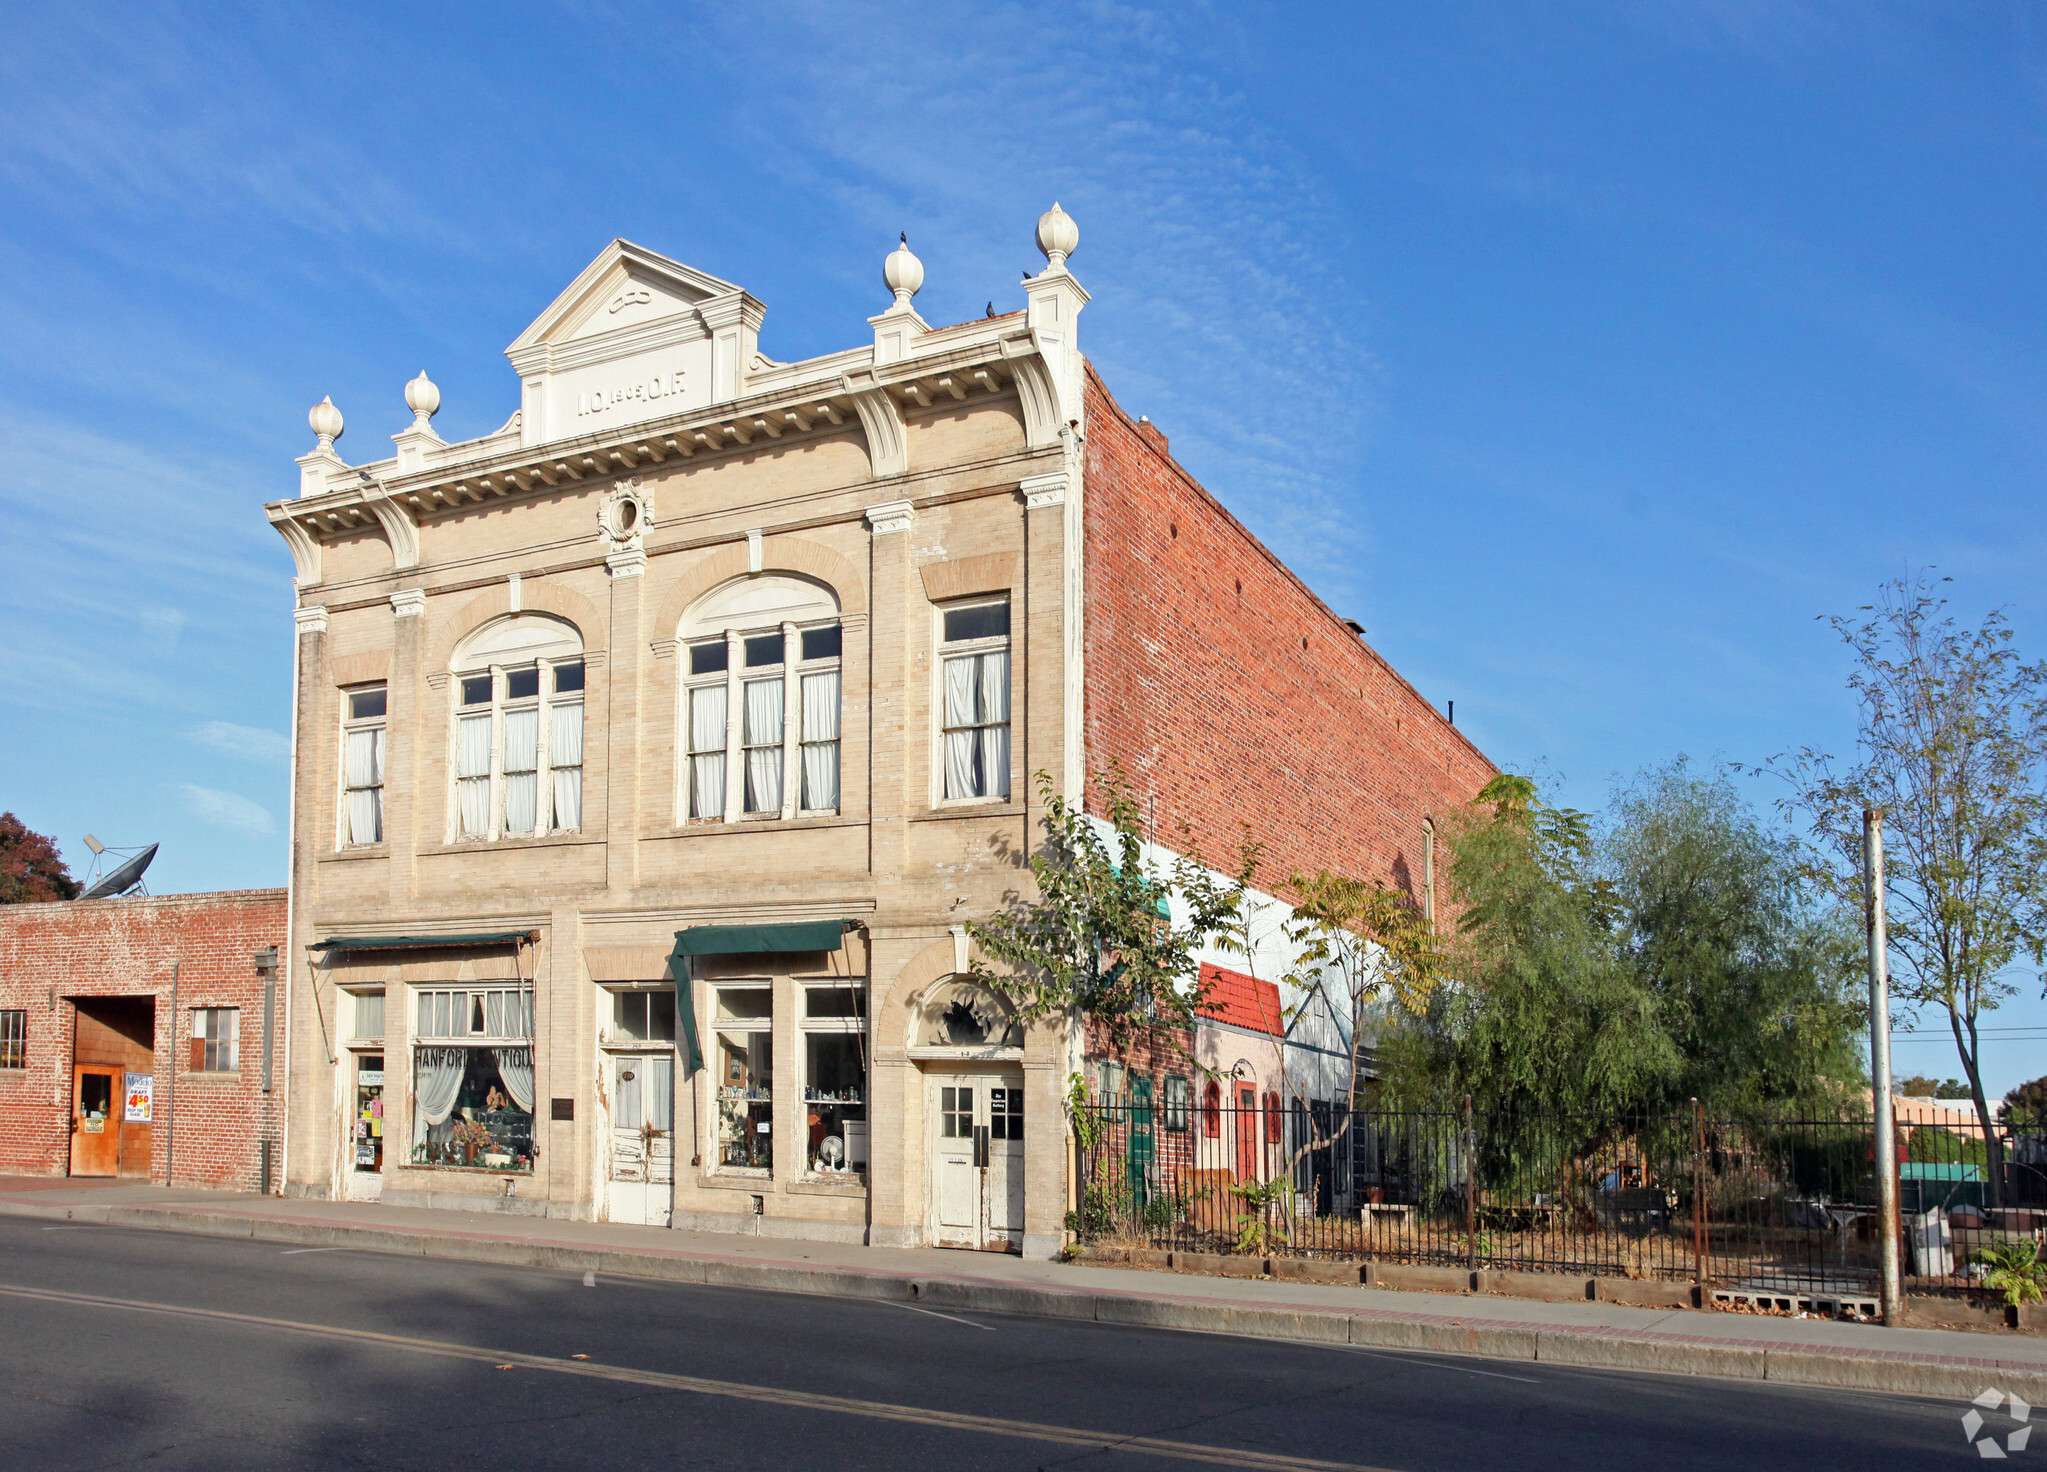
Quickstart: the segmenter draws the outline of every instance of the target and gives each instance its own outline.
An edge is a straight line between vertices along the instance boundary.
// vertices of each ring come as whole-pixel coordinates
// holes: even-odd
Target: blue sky
[[[1080,223],[1084,345],[1128,409],[1152,416],[1188,466],[1503,765],[1551,774],[1565,800],[1596,808],[1613,777],[1677,755],[1752,763],[1806,742],[1840,750],[1853,733],[1841,655],[1817,616],[1854,608],[1886,576],[1937,565],[1965,614],[2004,605],[2037,652],[2047,358],[2040,243],[2047,216],[2047,40],[2026,8],[1645,2],[1579,6],[673,5],[318,6],[10,5],[0,84],[0,701],[8,806],[86,865],[80,834],[165,845],[152,879],[167,891],[283,881],[291,562],[257,508],[292,491],[308,405],[330,393],[350,425],[340,449],[369,460],[406,421],[401,385],[424,367],[444,390],[437,428],[451,440],[494,429],[517,404],[503,346],[616,234],[740,282],[769,305],[762,348],[785,360],[852,345],[884,302],[879,263],[903,229],[928,269],[918,307],[936,324],[1017,305],[1035,217],[1056,196]],[[2041,1043],[2004,1044],[1992,1082],[2042,1073]],[[1940,1046],[1903,1042],[1899,1067],[1955,1072]],[[1997,1020],[2047,1022],[2035,1000]]]

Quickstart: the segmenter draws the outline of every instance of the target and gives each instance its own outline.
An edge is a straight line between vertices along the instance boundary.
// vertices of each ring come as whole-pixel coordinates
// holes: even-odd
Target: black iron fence
[[[1781,1294],[1874,1297],[1880,1266],[1874,1131],[1870,1119],[1788,1116],[1723,1120],[1699,1110],[1637,1118],[1352,1110],[1330,1103],[1284,1107],[1270,1094],[1263,1105],[1156,1105],[1141,1099],[1094,1100],[1074,1117],[1082,1202],[1068,1224],[1082,1240],[1194,1251],[1366,1259],[1397,1263],[1683,1281],[1737,1297]],[[1982,1251],[2010,1238],[2039,1237],[2047,1221],[2047,1139],[2007,1134],[1992,1140],[1972,1122],[1921,1123],[1903,1114],[1898,1127],[1906,1289],[1920,1293],[1965,1290],[1982,1274]]]

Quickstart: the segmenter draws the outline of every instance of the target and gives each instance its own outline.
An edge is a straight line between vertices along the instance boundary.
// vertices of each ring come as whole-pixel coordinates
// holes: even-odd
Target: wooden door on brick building
[[[152,1166],[153,1120],[126,1118],[129,1075],[154,1076],[155,997],[74,998],[73,1077],[69,1174],[80,1176],[117,1176],[149,1180]]]

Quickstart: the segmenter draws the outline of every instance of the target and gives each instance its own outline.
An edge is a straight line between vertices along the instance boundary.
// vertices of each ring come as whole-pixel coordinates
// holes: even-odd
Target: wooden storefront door
[[[70,1175],[112,1177],[119,1172],[121,1133],[121,1071],[101,1065],[75,1065],[71,1130]]]

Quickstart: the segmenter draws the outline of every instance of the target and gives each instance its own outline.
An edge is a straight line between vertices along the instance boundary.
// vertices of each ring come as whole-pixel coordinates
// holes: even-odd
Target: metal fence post
[[[1695,1277],[1699,1306],[1707,1308],[1707,1234],[1705,1184],[1705,1166],[1702,1104],[1697,1098],[1692,1099],[1694,1118],[1694,1233]]]
[[[1467,1095],[1464,1100],[1464,1136],[1466,1176],[1465,1202],[1466,1214],[1468,1266],[1475,1272],[1479,1266],[1476,1239],[1477,1160],[1472,1098]]]

